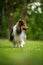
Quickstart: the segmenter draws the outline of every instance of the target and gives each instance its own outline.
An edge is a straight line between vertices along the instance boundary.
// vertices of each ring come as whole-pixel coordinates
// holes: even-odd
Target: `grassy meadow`
[[[25,46],[22,48],[12,48],[12,44],[9,40],[1,39],[0,40],[0,65],[43,65],[43,41],[35,41],[27,40]]]

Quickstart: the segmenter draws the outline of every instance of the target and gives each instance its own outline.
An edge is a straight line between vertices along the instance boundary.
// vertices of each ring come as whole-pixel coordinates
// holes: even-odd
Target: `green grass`
[[[0,39],[0,65],[43,65],[43,41],[33,41],[29,40],[31,41],[26,41],[26,43],[24,47],[22,48],[12,48],[12,43],[9,41],[4,39]]]

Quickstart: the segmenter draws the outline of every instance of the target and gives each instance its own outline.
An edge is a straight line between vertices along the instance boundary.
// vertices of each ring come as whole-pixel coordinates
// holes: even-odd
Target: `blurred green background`
[[[43,65],[43,0],[0,0],[0,65]],[[17,21],[21,18],[23,18],[26,22],[28,26],[28,30],[26,31],[27,37],[27,41],[24,43],[26,43],[23,48],[12,48],[12,42],[11,42],[7,39],[9,39],[9,34],[14,24],[15,26],[16,22],[19,22]],[[38,1],[37,7],[34,11],[31,9],[32,3],[37,3]],[[40,6],[40,8],[39,8],[40,12],[41,13],[37,12],[36,11],[38,7],[38,3]],[[40,4],[41,2],[41,6]],[[33,8],[34,10],[34,7]],[[41,8],[41,11],[40,9]]]
[[[28,0],[30,1],[26,0],[1,0],[0,3],[0,38],[8,38],[9,34],[8,36],[9,32],[10,31],[7,31],[11,29],[13,25],[15,25],[17,21],[21,18],[25,18],[26,20],[26,22],[29,28],[28,29],[26,33],[27,33],[27,39],[34,40],[43,40],[43,0]],[[41,4],[42,13],[41,14],[39,13],[35,14],[37,13],[32,12],[32,14],[30,15],[27,13],[28,9],[27,8],[28,4],[33,3],[35,2],[40,2]]]

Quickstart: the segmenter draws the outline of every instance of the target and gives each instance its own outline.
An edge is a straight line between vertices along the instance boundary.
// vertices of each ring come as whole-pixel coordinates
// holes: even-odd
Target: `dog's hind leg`
[[[13,34],[12,36],[13,32],[13,28],[10,33],[10,40],[11,42],[14,38]]]

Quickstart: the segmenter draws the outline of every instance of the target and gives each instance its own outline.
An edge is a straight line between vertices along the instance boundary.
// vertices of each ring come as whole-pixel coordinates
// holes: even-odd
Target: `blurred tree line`
[[[28,15],[27,12],[27,5],[33,2],[38,2],[38,1],[42,3],[43,4],[43,1],[43,0],[0,0],[0,38],[7,38],[9,33],[9,32],[15,23],[21,18],[24,18],[22,19],[26,20],[26,22],[29,28],[28,29],[26,33],[27,33],[27,38],[33,40],[43,40],[43,16],[43,12],[42,13],[42,14],[36,13],[38,14],[32,13],[32,15]],[[43,5],[42,5],[41,4],[42,11],[43,11]]]

